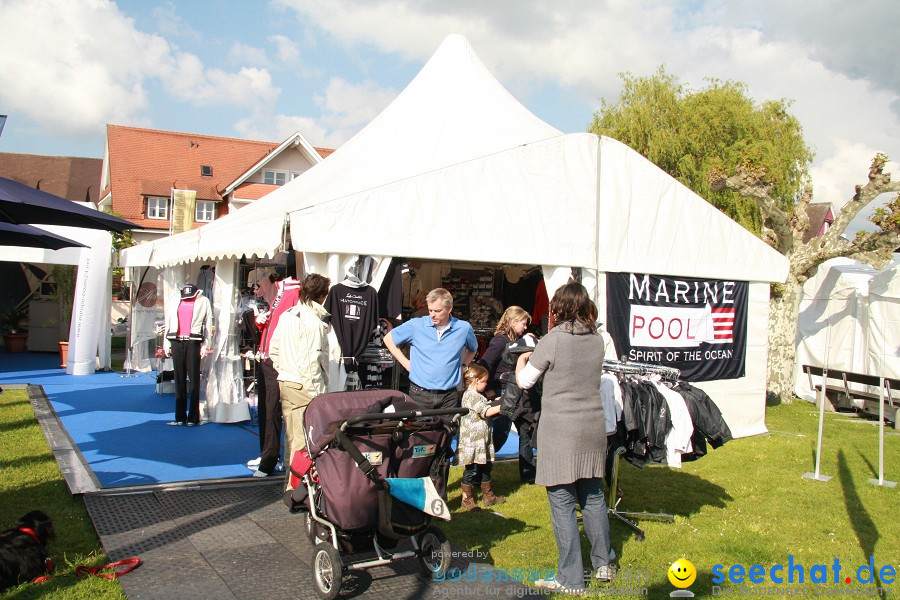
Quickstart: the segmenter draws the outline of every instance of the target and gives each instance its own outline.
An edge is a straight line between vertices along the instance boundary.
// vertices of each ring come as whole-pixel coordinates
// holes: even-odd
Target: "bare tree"
[[[800,294],[804,282],[814,275],[822,263],[835,257],[848,257],[881,269],[890,261],[893,252],[900,244],[900,194],[885,202],[870,219],[878,228],[873,232],[858,232],[852,240],[843,236],[851,221],[866,207],[881,195],[900,192],[900,182],[892,182],[890,173],[883,172],[889,157],[878,153],[872,161],[866,185],[857,185],[850,201],[841,208],[832,224],[822,237],[814,237],[804,244],[803,237],[809,226],[808,210],[812,188],[806,181],[790,213],[783,210],[771,193],[774,186],[766,182],[765,174],[742,167],[731,177],[717,176],[709,178],[711,187],[717,190],[730,190],[757,203],[763,217],[763,238],[789,259],[790,268],[786,283],[773,289],[769,329],[768,386],[770,400],[790,402],[793,397],[793,372]]]

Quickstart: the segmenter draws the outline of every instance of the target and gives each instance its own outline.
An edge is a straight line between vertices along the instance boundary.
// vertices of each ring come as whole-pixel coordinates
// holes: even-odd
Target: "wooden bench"
[[[824,368],[810,365],[803,365],[802,369],[808,376],[811,389],[818,391],[825,385],[825,392],[829,399],[839,407],[852,408],[861,410],[867,414],[879,416],[880,403],[884,402],[884,415],[885,419],[894,423],[895,429],[900,429],[897,418],[900,407],[900,379],[883,378],[887,400],[881,400],[879,391],[871,392],[851,388],[851,384],[858,384],[880,388],[883,379],[878,376],[833,369],[824,370]],[[813,377],[819,377],[818,383],[814,382]]]

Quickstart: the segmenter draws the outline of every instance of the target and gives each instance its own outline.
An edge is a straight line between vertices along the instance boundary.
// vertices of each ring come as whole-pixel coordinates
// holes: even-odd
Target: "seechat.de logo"
[[[767,568],[757,564],[749,567],[739,564],[734,564],[728,567],[718,564],[712,567],[712,582],[716,585],[726,583],[741,585],[746,584],[781,584],[785,583],[816,584],[867,584],[875,582],[876,578],[883,584],[893,584],[896,577],[896,569],[890,565],[876,566],[875,556],[870,556],[867,564],[849,567],[845,570],[837,558],[830,564],[816,564],[807,568],[801,563],[795,562],[793,555],[789,555],[786,565],[776,564]]]

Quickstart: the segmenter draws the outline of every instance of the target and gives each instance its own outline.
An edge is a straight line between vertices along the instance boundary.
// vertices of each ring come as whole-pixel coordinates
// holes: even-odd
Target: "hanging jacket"
[[[732,434],[719,409],[708,395],[702,390],[693,386],[686,382],[680,382],[677,389],[685,399],[695,430],[700,432],[709,442],[714,449],[733,439]]]

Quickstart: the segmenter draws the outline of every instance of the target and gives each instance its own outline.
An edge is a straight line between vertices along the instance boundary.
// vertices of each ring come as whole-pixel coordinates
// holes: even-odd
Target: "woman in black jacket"
[[[487,369],[490,375],[489,387],[486,396],[492,399],[502,397],[507,382],[500,380],[503,374],[514,370],[515,364],[515,359],[505,360],[507,345],[517,340],[524,334],[530,323],[531,318],[528,312],[518,306],[510,306],[503,313],[495,329],[494,335],[483,355],[478,362]],[[492,438],[495,451],[499,451],[507,441],[511,427],[511,421],[508,417],[501,414],[492,419]]]

